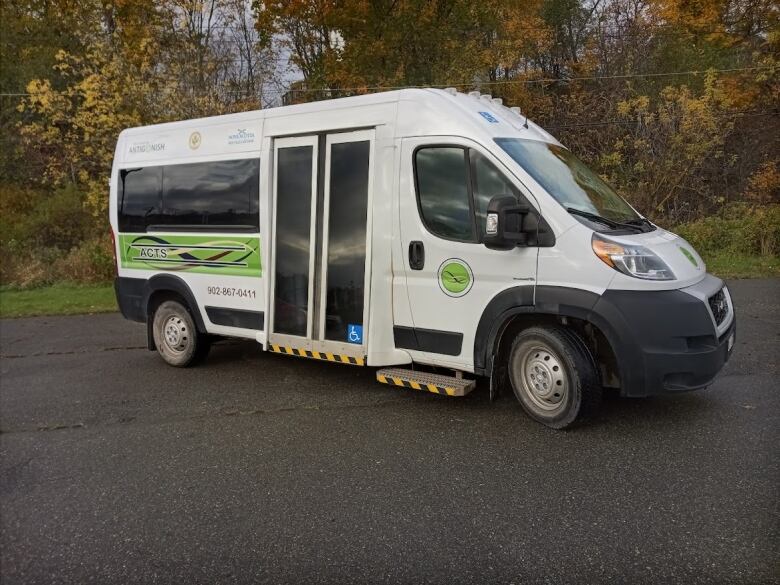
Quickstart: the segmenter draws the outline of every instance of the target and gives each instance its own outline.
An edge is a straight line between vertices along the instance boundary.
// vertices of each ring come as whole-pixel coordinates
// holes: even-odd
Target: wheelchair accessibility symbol
[[[348,324],[348,330],[347,339],[349,343],[362,344],[363,330],[362,325]]]

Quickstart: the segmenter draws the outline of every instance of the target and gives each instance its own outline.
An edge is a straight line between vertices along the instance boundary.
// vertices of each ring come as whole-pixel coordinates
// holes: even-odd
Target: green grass
[[[780,257],[774,256],[754,256],[720,252],[704,256],[708,272],[712,273],[721,278],[761,278],[780,277]]]
[[[90,285],[58,284],[53,286],[22,290],[6,287],[0,288],[0,318],[36,316],[43,315],[62,315],[107,312],[118,311],[117,307],[113,285]]]

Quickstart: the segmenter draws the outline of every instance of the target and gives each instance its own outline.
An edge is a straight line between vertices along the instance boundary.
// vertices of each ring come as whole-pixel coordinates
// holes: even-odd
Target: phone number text
[[[214,296],[235,297],[252,299],[256,298],[256,291],[252,289],[230,287],[210,286],[206,288],[208,294]]]

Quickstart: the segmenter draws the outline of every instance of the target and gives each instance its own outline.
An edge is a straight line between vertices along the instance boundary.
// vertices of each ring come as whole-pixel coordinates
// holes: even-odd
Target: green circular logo
[[[439,285],[443,292],[449,296],[454,297],[460,297],[466,294],[470,289],[473,283],[473,275],[469,266],[461,260],[457,259],[447,259],[440,267],[438,273]]]
[[[692,252],[685,248],[681,246],[677,246],[683,254],[691,263],[694,267],[699,268],[698,263]]]

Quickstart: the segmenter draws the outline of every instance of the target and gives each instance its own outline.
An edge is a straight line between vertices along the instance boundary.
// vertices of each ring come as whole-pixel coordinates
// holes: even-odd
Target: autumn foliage
[[[117,134],[125,127],[412,86],[452,87],[489,93],[521,108],[597,169],[639,209],[657,222],[726,241],[738,229],[729,222],[747,222],[746,253],[777,255],[780,242],[777,207],[780,190],[780,61],[780,10],[769,0],[257,0],[25,0],[3,3],[0,83],[3,136],[0,158],[0,241],[3,283],[32,284],[63,278],[40,258],[56,257],[82,280],[100,280],[110,275],[110,259],[105,254],[107,182]],[[728,234],[715,227],[732,225]]]

